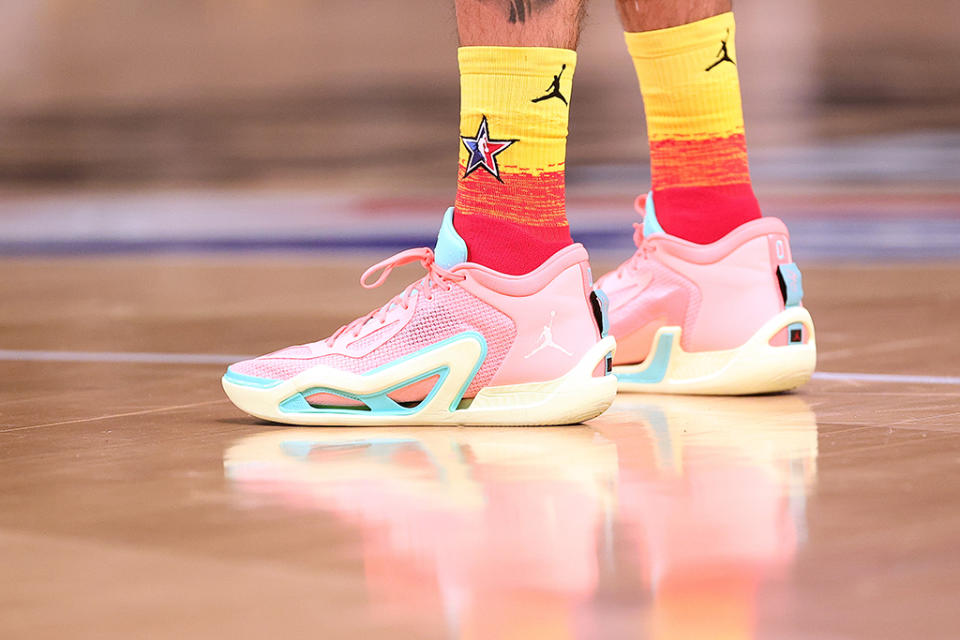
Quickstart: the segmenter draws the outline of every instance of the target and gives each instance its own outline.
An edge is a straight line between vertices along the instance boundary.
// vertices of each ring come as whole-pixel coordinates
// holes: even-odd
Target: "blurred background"
[[[398,245],[433,233],[439,213],[453,199],[457,150],[458,91],[455,18],[451,0],[165,0],[0,0],[0,251],[7,253],[205,246],[254,249],[259,241],[274,247],[358,247],[385,233],[369,224],[383,215],[410,220]],[[939,223],[931,256],[953,255],[960,244],[960,228],[953,222],[960,206],[960,4],[956,0],[876,1],[867,6],[855,0],[739,0],[736,4],[740,68],[755,184],[768,212],[788,218],[891,215]],[[584,30],[573,100],[568,168],[571,221],[588,245],[627,247],[632,195],[647,190],[647,149],[641,99],[611,0],[592,0]],[[798,241],[818,257],[825,249],[816,234]],[[857,250],[858,240],[826,254]],[[891,245],[886,253],[901,255],[905,247]],[[289,222],[278,232],[276,216]]]
[[[816,323],[819,372],[797,395],[715,399],[621,396],[611,412],[588,425],[546,429],[274,430],[240,415],[222,395],[218,381],[226,363],[322,337],[401,291],[401,275],[373,292],[355,286],[365,267],[401,249],[431,245],[456,188],[459,97],[453,0],[0,0],[0,568],[0,638],[32,638],[390,638],[499,637],[486,629],[499,626],[512,637],[950,640],[957,638],[958,499],[960,340],[960,0],[735,0],[738,51],[753,179],[765,213],[785,219]],[[633,198],[649,188],[648,149],[640,94],[611,0],[590,0],[573,94],[566,184],[573,237],[588,246],[597,276],[632,254]]]

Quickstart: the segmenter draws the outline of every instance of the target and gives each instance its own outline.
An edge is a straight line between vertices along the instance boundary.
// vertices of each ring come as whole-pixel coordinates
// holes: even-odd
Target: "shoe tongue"
[[[665,233],[656,216],[654,201],[652,190],[647,195],[645,205],[645,210],[643,220],[643,232],[644,236],[648,236],[654,233]]]
[[[454,207],[450,207],[445,212],[434,251],[436,264],[445,269],[450,269],[456,265],[467,261],[467,247],[465,242],[453,226]]]

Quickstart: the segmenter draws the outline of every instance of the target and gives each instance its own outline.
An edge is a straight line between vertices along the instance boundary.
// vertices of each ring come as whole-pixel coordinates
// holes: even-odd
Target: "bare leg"
[[[460,46],[514,46],[553,47],[575,50],[578,43],[582,18],[585,7],[585,0],[456,0],[456,9]]]
[[[731,11],[733,0],[616,0],[617,7],[624,30],[628,32],[636,32],[656,30],[691,23],[726,12]]]

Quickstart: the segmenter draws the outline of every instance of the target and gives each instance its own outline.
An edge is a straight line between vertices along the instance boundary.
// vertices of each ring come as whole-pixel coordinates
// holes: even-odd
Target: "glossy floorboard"
[[[889,267],[807,266],[805,282],[822,349],[821,376],[796,394],[742,399],[620,397],[609,413],[583,426],[545,429],[284,429],[246,418],[228,404],[218,386],[221,364],[192,364],[130,354],[246,354],[318,338],[388,297],[383,291],[359,293],[354,283],[367,260],[330,261],[266,257],[5,259],[0,265],[0,560],[0,638],[234,637],[413,638],[953,638],[960,621],[954,601],[960,586],[960,350],[954,318],[960,310],[960,264]]]

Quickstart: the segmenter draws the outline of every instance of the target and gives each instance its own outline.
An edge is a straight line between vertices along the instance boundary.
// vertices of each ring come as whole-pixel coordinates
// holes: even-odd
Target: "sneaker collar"
[[[665,233],[656,216],[653,194],[651,190],[646,197],[643,219],[644,236],[648,236],[657,233]]]
[[[448,270],[459,264],[467,262],[467,247],[465,242],[457,232],[453,223],[454,207],[449,207],[445,212],[434,251],[436,263],[441,267]]]

